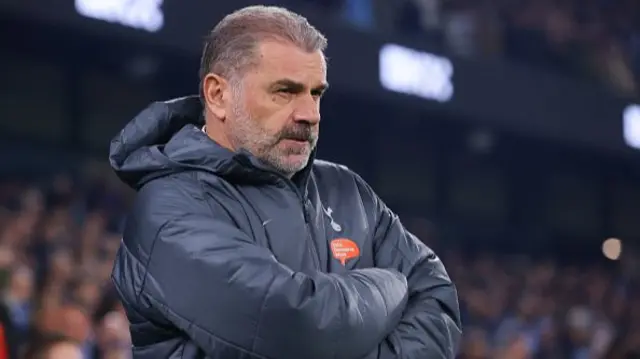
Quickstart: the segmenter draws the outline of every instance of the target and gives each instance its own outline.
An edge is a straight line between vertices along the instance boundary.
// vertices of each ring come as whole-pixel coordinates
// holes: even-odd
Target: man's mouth
[[[285,140],[297,143],[307,143],[311,142],[307,139],[299,138],[290,137],[288,138],[284,138],[284,140]]]
[[[280,143],[291,151],[293,151],[296,153],[303,153],[307,151],[310,147],[311,146],[309,140],[304,140],[297,138],[284,138]]]

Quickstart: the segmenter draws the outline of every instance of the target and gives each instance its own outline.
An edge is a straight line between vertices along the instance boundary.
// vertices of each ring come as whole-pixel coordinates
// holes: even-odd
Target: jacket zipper
[[[309,218],[309,214],[308,214],[306,201],[303,198],[302,203],[303,211],[307,236],[308,241],[311,248],[312,256],[315,266],[316,264],[316,269],[321,269],[320,258],[316,248],[311,233],[311,228]]]
[[[311,228],[309,214],[307,208],[307,202],[305,197],[295,185],[288,179],[282,178],[287,184],[290,188],[295,193],[299,200],[302,208],[308,242],[311,249],[312,259],[316,268],[317,269],[321,269],[320,258],[314,242],[313,238],[311,234]]]
[[[269,172],[272,174],[280,178],[294,193],[297,197],[302,207],[303,214],[305,223],[305,227],[307,235],[307,239],[311,248],[312,259],[314,262],[316,269],[321,269],[320,261],[320,257],[314,243],[311,233],[311,229],[309,215],[307,209],[306,198],[295,185],[290,179],[276,172]],[[241,158],[239,161],[243,165],[264,170],[257,167],[253,164],[250,160]]]

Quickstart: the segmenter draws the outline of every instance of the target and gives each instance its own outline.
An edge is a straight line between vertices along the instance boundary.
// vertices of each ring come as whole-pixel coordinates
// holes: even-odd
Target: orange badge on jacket
[[[339,238],[332,240],[330,244],[333,255],[334,258],[340,261],[343,266],[345,266],[347,260],[358,257],[360,255],[360,251],[358,245],[353,241],[349,239],[345,238]]]

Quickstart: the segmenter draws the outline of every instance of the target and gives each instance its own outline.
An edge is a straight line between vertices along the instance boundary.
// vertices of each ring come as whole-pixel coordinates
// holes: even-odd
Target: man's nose
[[[320,120],[320,105],[318,100],[312,96],[303,96],[298,99],[294,115],[295,120],[300,122],[304,122],[308,123],[312,125],[316,125]]]

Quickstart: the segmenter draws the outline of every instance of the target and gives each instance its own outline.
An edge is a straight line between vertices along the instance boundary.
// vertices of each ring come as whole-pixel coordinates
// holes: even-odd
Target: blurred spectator
[[[406,33],[421,33],[427,35],[424,40],[431,48],[440,49],[433,33],[437,31],[442,34],[448,50],[454,54],[464,56],[483,54],[494,55],[501,52],[508,58],[564,74],[597,79],[615,91],[625,95],[638,95],[638,82],[640,75],[640,2],[632,0],[614,1],[528,0],[513,1],[493,0],[408,0],[400,9],[397,15],[397,30]]]
[[[352,24],[360,28],[370,30],[374,28],[375,22],[373,4],[373,0],[344,0],[343,3],[342,13],[344,18]]]
[[[489,342],[486,331],[480,328],[470,327],[466,328],[463,342],[459,357],[461,359],[487,359],[491,358],[491,352],[488,344]]]
[[[445,19],[443,23],[444,37],[450,51],[454,54],[461,56],[471,56],[476,55],[477,51],[476,45],[478,39],[476,34],[478,33],[478,16],[475,1],[466,1],[458,0],[454,2],[447,2]]]
[[[27,342],[30,326],[30,322],[32,314],[31,301],[32,294],[34,289],[33,276],[30,270],[25,267],[19,267],[13,269],[9,275],[9,279],[4,292],[2,303],[0,303],[0,319],[8,348],[8,353],[11,358],[17,357],[19,348]]]
[[[83,359],[79,346],[72,340],[63,336],[53,335],[49,335],[47,336],[39,337],[30,345],[24,356],[24,359]]]

